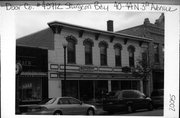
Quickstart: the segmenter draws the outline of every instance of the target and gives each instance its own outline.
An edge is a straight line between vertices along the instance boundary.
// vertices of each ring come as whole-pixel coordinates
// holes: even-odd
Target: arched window
[[[134,67],[134,54],[135,50],[134,46],[130,45],[129,47],[128,45],[129,58],[129,65],[130,67]]]
[[[106,42],[105,41],[101,41],[99,44],[100,50],[100,62],[102,66],[105,65],[107,65],[107,50],[108,46]]]
[[[115,65],[117,66],[121,66],[121,52],[122,48],[121,44],[116,44],[114,45],[115,53]]]
[[[86,39],[86,41],[85,39],[83,43],[85,47],[85,64],[87,65],[91,65],[92,63],[92,49],[93,43],[91,39]]]
[[[69,36],[65,39],[68,41],[67,52],[67,59],[68,57],[67,62],[70,63],[76,63],[76,45],[77,41],[75,37],[71,36]]]
[[[159,63],[159,44],[155,43],[154,44],[154,61],[155,63]]]

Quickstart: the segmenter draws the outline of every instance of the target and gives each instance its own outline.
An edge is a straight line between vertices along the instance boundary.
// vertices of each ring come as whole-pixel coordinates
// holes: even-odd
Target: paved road
[[[118,112],[111,114],[107,114],[109,113],[102,110],[103,111],[98,111],[100,112],[96,115],[104,115],[108,116],[106,115],[111,116],[118,116],[116,115],[121,116],[163,116],[163,109],[155,109],[152,111],[144,110],[140,110],[133,113],[122,112]]]

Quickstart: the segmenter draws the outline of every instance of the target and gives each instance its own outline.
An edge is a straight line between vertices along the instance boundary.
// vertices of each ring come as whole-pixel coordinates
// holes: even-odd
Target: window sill
[[[100,67],[108,67],[108,65],[100,65]]]
[[[120,68],[123,66],[116,66],[114,67]]]
[[[67,63],[67,65],[76,65],[76,63]]]
[[[95,66],[92,64],[86,64],[83,66]]]

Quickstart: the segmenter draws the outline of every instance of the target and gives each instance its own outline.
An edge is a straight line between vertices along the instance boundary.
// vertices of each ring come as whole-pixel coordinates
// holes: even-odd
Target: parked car
[[[96,107],[92,105],[86,104],[75,98],[71,97],[59,97],[55,98],[52,98],[48,100],[45,102],[44,101],[40,104],[36,105],[28,105],[28,110],[25,114],[24,112],[23,115],[54,115],[94,115],[96,112]]]
[[[139,109],[144,109],[153,110],[153,108],[151,98],[150,98],[146,96],[141,92],[137,90],[120,90],[122,91],[111,92],[107,94],[103,102],[103,110],[106,111],[113,113],[114,112],[120,111],[124,111],[133,112]]]
[[[158,89],[154,90],[151,94],[151,97],[153,105],[155,108],[162,107],[164,106],[164,89]]]

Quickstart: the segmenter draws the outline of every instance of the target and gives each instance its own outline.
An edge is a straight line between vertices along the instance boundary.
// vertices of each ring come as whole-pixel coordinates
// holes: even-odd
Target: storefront
[[[66,94],[67,96],[71,96],[79,99],[83,101],[90,101],[94,100],[98,101],[102,99],[104,94],[108,92],[108,89],[111,85],[111,91],[114,91],[128,89],[133,89],[140,90],[140,80],[66,80]],[[108,83],[109,81],[111,84],[108,88]],[[63,86],[64,84],[64,80],[62,80],[62,84]],[[64,88],[64,86],[62,88],[62,92]]]
[[[16,75],[16,83],[17,81],[16,86],[18,85],[17,91],[19,96],[17,96],[19,99],[20,104],[30,104],[37,103],[42,100],[48,97],[48,85],[47,66],[47,50],[43,49],[34,48],[18,46],[16,48],[16,63],[20,63],[22,66],[22,71],[20,75]]]
[[[67,73],[66,80],[64,80],[64,74],[63,69],[60,69],[58,74],[57,70],[53,70],[53,68],[50,72],[50,78],[49,80],[51,84],[52,80],[55,83],[60,83],[59,87],[55,89],[62,89],[59,91],[63,93],[61,95],[57,92],[54,96],[59,95],[62,96],[66,95],[67,96],[71,96],[79,99],[83,101],[94,101],[92,100],[98,101],[102,100],[104,94],[108,92],[113,91],[128,89],[134,89],[138,90],[143,91],[143,84],[142,80],[133,76],[131,72],[127,73],[121,71],[123,70],[120,67],[119,69],[111,67],[101,67],[94,66],[90,66],[90,70],[84,70],[84,66],[75,65],[73,66],[68,65],[67,68]],[[62,67],[60,66],[56,65],[58,66],[56,67]],[[55,84],[52,86],[56,86]],[[54,88],[51,90],[55,90]],[[50,97],[54,97],[52,96],[50,96]],[[57,75],[56,77],[54,76]]]

